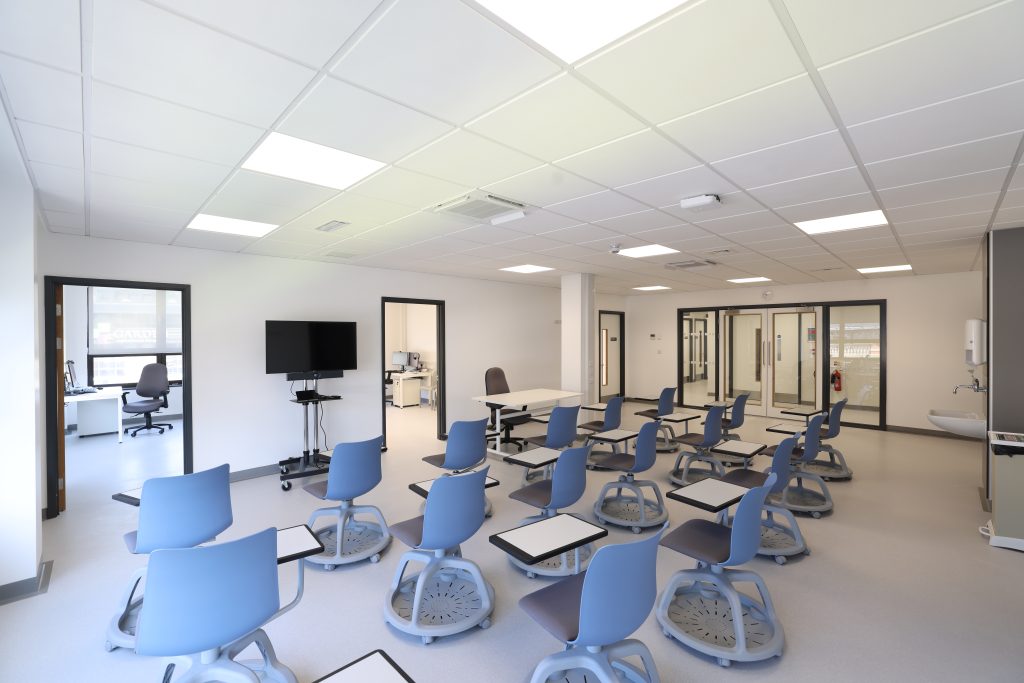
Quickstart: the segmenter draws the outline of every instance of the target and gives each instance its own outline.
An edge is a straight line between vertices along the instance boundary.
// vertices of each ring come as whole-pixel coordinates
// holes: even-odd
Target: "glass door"
[[[793,419],[793,415],[787,415],[782,411],[800,408],[821,408],[818,374],[819,357],[817,353],[818,322],[820,318],[820,308],[769,309],[771,333],[766,340],[766,357],[769,380],[767,415]]]
[[[717,311],[703,311],[701,312],[687,312],[682,319],[681,344],[682,365],[680,375],[681,385],[680,389],[682,405],[699,408],[710,401],[716,400],[717,386],[717,344],[715,332],[717,325]]]
[[[755,415],[765,415],[765,401],[768,363],[765,332],[767,328],[766,314],[764,310],[723,311],[724,335],[724,385],[723,399],[731,400],[744,393],[749,394],[746,412]]]

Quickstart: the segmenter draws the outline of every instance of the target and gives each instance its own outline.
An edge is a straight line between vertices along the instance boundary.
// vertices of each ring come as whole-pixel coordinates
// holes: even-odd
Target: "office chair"
[[[166,423],[153,423],[152,414],[160,409],[168,407],[169,386],[166,366],[158,363],[152,363],[144,366],[134,392],[146,400],[127,402],[128,391],[122,392],[122,411],[127,414],[135,416],[142,414],[145,418],[145,424],[131,430],[130,436],[135,437],[139,431],[157,429],[163,434],[164,428],[173,429],[173,425]],[[131,428],[127,427],[123,432],[128,433]]]
[[[757,661],[781,654],[784,641],[783,630],[764,582],[756,572],[727,569],[748,562],[756,554],[760,537],[760,512],[769,491],[776,481],[773,473],[767,478],[765,485],[748,491],[739,502],[731,527],[704,519],[691,519],[663,537],[661,545],[697,560],[696,568],[677,572],[670,580],[658,603],[655,613],[665,635],[716,659],[721,666],[729,666],[732,661]],[[746,595],[735,588],[736,582],[750,582],[756,585],[760,599]]]
[[[722,436],[723,440],[740,440],[739,435],[732,432],[742,426],[744,422],[746,404],[749,397],[749,392],[737,395],[731,410],[731,417],[722,417]]]
[[[238,540],[204,547],[155,550],[151,556],[145,609],[140,616],[136,649],[139,654],[153,656],[187,657],[191,665],[178,681],[273,681],[277,683],[298,683],[292,670],[279,662],[263,626],[281,613],[278,587],[277,532],[271,528]],[[250,645],[255,645],[262,657],[261,668],[253,669],[233,659]]]
[[[488,629],[494,605],[494,591],[475,563],[462,557],[460,545],[474,535],[484,521],[484,488],[488,467],[481,470],[439,478],[431,485],[423,515],[391,526],[391,534],[411,547],[400,559],[385,604],[385,617],[388,623],[401,631],[421,637],[423,644],[429,644],[437,637],[458,633],[477,626]],[[423,570],[407,578],[403,578],[407,567],[413,560],[423,564]]]
[[[586,487],[586,462],[591,446],[582,446],[563,451],[556,462],[551,478],[530,484],[509,494],[509,498],[525,503],[541,510],[540,514],[527,518],[524,522],[535,517],[543,518],[556,516],[558,509],[572,506],[582,498]],[[548,576],[568,576],[585,569],[593,552],[593,543],[575,549],[573,552],[566,551],[555,557],[530,565],[526,564],[509,555],[510,561],[525,572],[528,578],[533,578],[537,575]]]
[[[636,412],[635,415],[652,419],[657,419],[673,413],[675,408],[674,399],[676,387],[665,387],[660,394],[657,407]],[[672,425],[663,422],[661,428],[661,439],[656,452],[676,452],[679,447],[674,440],[676,436]]]
[[[557,450],[562,450],[573,445],[577,437],[577,424],[580,407],[576,406],[557,406],[552,409],[549,418],[546,433],[542,435],[530,436],[524,439],[524,443]],[[531,478],[532,471],[524,467],[523,484],[527,484]],[[539,471],[536,476],[545,477],[551,469],[546,467],[544,471]]]
[[[621,409],[624,401],[623,397],[612,397],[606,403],[603,419],[586,422],[579,425],[580,429],[586,430],[594,434],[619,429],[621,425]],[[592,456],[618,453],[618,444],[613,443],[610,450],[592,451]],[[588,464],[589,469],[600,467],[592,457]],[[591,435],[587,434],[588,444]]]
[[[668,515],[660,489],[654,481],[644,480],[634,480],[634,476],[653,467],[656,459],[656,440],[660,422],[655,421],[643,424],[636,439],[634,455],[614,453],[595,459],[599,466],[624,473],[616,481],[605,484],[594,506],[594,513],[600,522],[629,527],[636,534],[643,529],[664,523]],[[643,487],[651,488],[655,496],[653,500],[644,496]],[[623,495],[624,489],[633,495]],[[610,495],[614,488],[616,495]]]
[[[384,437],[379,436],[366,441],[338,444],[334,447],[326,480],[307,485],[303,488],[312,495],[322,500],[338,501],[340,505],[318,509],[311,514],[308,525],[325,546],[324,553],[306,558],[307,562],[319,564],[329,571],[342,564],[348,564],[368,559],[373,563],[378,562],[382,552],[390,543],[391,537],[381,511],[375,506],[353,504],[355,497],[369,493],[381,480],[381,449]],[[315,519],[323,516],[336,518],[336,522],[320,529],[314,527]],[[358,520],[356,515],[369,515],[376,521]]]
[[[659,532],[641,541],[604,546],[596,552],[588,570],[524,596],[518,605],[534,620],[565,645],[565,651],[550,655],[537,664],[530,683],[545,683],[554,676],[561,681],[569,670],[582,669],[596,677],[584,676],[581,680],[593,680],[603,683],[620,683],[624,681],[659,683],[660,679],[652,655],[644,642],[627,638],[642,625],[649,615],[657,594],[656,559],[658,544],[665,526]],[[640,658],[643,669],[626,660],[628,656]]]
[[[385,370],[384,381],[384,400],[385,404],[393,404],[394,379],[392,378],[392,374],[397,371],[393,370]]]
[[[722,440],[721,434],[722,416],[724,412],[724,406],[716,406],[709,409],[706,416],[703,435],[696,433],[688,434],[676,438],[676,442],[682,445],[692,447],[693,451],[680,450],[669,476],[670,482],[683,486],[695,483],[710,476],[721,477],[725,474],[723,464],[711,454],[710,450]],[[694,468],[693,465],[699,462],[706,463],[707,468]],[[685,463],[680,467],[685,456]]]
[[[843,453],[830,444],[823,443],[827,440],[831,440],[839,435],[841,424],[841,414],[849,399],[844,398],[833,405],[826,420],[828,427],[820,430],[820,450],[827,452],[828,460],[817,459],[803,464],[802,468],[804,472],[816,474],[827,481],[852,479],[852,471],[848,466],[844,457]]]
[[[794,512],[808,513],[815,518],[820,518],[823,512],[831,511],[834,506],[829,489],[823,478],[816,474],[804,470],[805,465],[815,461],[820,449],[820,437],[824,414],[819,414],[811,418],[804,434],[803,445],[794,448],[791,461],[792,471],[785,487],[777,497],[773,497],[772,501],[778,506]],[[814,483],[818,490],[805,487],[807,481]],[[799,437],[799,430],[794,436]]]
[[[485,462],[487,458],[486,437],[486,419],[471,421],[457,421],[453,423],[449,431],[444,453],[423,457],[423,461],[434,466],[447,470],[449,474],[458,474],[468,471]],[[489,517],[492,513],[492,504],[485,496],[485,515]]]
[[[487,395],[510,393],[510,391],[503,369],[498,367],[492,367],[485,371],[485,391]],[[528,415],[518,415],[501,418],[501,429],[503,433],[503,443],[511,443],[516,445],[521,452],[525,446],[522,439],[511,435],[512,428],[531,422],[532,418]],[[497,415],[504,406],[498,404],[486,403],[486,407],[490,409],[491,429],[497,429]],[[528,406],[522,406],[521,410],[525,411]]]
[[[229,466],[225,464],[212,469],[187,475],[148,479],[144,484],[140,496],[138,529],[123,535],[128,551],[134,554],[148,554],[157,549],[174,548],[189,548],[212,539],[232,525],[232,514],[229,484]],[[124,607],[109,621],[105,649],[111,651],[119,647],[133,649],[136,639],[136,625],[143,602],[143,595],[138,589],[148,574],[145,566],[133,572],[120,603]]]

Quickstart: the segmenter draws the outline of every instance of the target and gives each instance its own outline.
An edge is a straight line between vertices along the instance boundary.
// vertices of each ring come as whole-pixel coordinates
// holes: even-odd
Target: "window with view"
[[[180,291],[90,287],[88,297],[89,317],[89,383],[94,386],[135,384],[144,365],[155,362],[167,365],[169,379],[176,382],[182,380],[182,320]]]

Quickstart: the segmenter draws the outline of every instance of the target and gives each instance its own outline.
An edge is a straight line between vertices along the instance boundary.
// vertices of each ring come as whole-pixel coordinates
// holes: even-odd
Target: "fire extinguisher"
[[[837,368],[831,373],[830,380],[834,390],[838,392],[842,390],[842,378],[840,370]]]

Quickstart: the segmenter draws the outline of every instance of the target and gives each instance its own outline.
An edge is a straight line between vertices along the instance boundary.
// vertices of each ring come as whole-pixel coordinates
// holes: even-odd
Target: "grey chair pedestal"
[[[828,486],[820,476],[806,471],[799,467],[791,473],[789,485],[778,495],[770,496],[769,500],[772,504],[793,512],[808,514],[815,518],[820,518],[823,513],[831,511],[834,505]],[[814,483],[814,488],[806,486],[806,482]]]
[[[760,543],[757,551],[758,555],[773,558],[778,565],[785,565],[788,557],[803,554],[809,556],[811,552],[792,512],[784,508],[767,503],[761,508],[764,515],[761,520],[760,537]],[[733,521],[732,517],[726,515],[727,511],[723,510],[718,517],[718,522],[731,527]]]
[[[668,517],[661,491],[654,481],[636,480],[630,472],[619,477],[617,481],[605,484],[595,502],[594,513],[600,522],[627,527],[635,533],[640,533],[643,529],[661,525]],[[655,496],[653,500],[644,495],[643,488],[651,488]],[[622,491],[627,491],[630,495],[624,495]],[[616,495],[610,495],[614,489]]]
[[[391,542],[391,536],[386,523],[380,510],[374,506],[362,505],[352,505],[350,501],[343,501],[341,505],[317,509],[310,516],[308,525],[325,546],[324,553],[305,558],[306,562],[319,565],[329,571],[339,565],[355,563],[367,559],[372,563],[378,562],[382,553]],[[335,523],[316,529],[314,525],[315,520],[321,517],[335,518]],[[357,519],[357,515],[372,517],[375,521]]]
[[[597,648],[583,648],[575,647],[548,656],[537,665],[531,678],[531,683],[548,683],[549,679],[556,676],[561,680],[565,673],[571,670],[584,670],[597,678],[593,679],[588,676],[585,680],[595,680],[601,683],[621,683],[626,680],[636,683],[660,683],[660,678],[652,656],[646,645],[635,639],[628,639],[608,646]],[[643,665],[642,669],[624,660],[630,656],[639,658]],[[585,654],[579,651],[585,649]]]
[[[828,460],[818,458],[803,465],[803,470],[809,473],[816,474],[826,481],[840,481],[852,479],[853,474],[846,461],[842,452],[830,445],[822,443],[820,449],[828,455]]]
[[[673,467],[669,474],[669,480],[674,484],[681,486],[686,486],[700,481],[709,477],[721,477],[725,475],[725,469],[721,461],[711,455],[708,449],[698,449],[692,452],[680,451]],[[696,467],[697,463],[703,463],[707,467]]]
[[[111,618],[107,630],[105,649],[109,652],[117,648],[134,649],[135,645],[135,629],[143,602],[143,596],[140,590],[146,574],[146,567],[141,567],[134,572],[130,579],[119,604],[124,605],[122,612]]]

